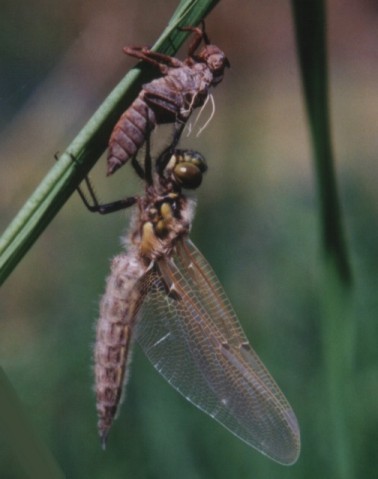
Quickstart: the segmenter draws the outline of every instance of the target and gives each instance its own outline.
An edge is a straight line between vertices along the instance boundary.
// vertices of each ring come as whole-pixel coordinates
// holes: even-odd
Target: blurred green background
[[[285,468],[258,454],[183,399],[155,372],[136,345],[126,400],[109,438],[107,450],[102,452],[97,435],[91,365],[95,322],[110,258],[121,250],[119,238],[127,226],[128,212],[102,217],[88,214],[75,194],[3,286],[0,293],[0,363],[12,383],[38,436],[48,446],[67,478],[302,478],[337,477],[336,448],[328,407],[327,373],[324,362],[324,320],[339,312],[337,292],[331,291],[330,311],[324,312],[324,268],[320,246],[318,204],[295,47],[290,2],[222,1],[207,20],[207,29],[211,39],[225,50],[233,66],[215,92],[216,116],[200,138],[191,135],[182,144],[203,152],[210,168],[198,195],[198,209],[192,232],[193,240],[214,267],[237,312],[250,341],[287,396],[298,417],[302,435],[302,453],[296,466]],[[45,2],[34,0],[25,5],[14,3],[2,6],[0,21],[0,151],[1,231],[6,226],[50,168],[56,152],[62,151],[133,62],[122,54],[123,45],[153,44],[177,4],[172,1],[83,1]],[[354,288],[343,313],[348,328],[352,324],[348,394],[339,398],[348,412],[345,432],[349,446],[350,477],[375,478],[378,470],[378,385],[377,336],[378,298],[376,291],[378,272],[378,165],[376,159],[378,148],[378,69],[376,39],[378,8],[371,0],[328,1],[328,29],[332,128],[346,234],[354,276]],[[101,160],[91,175],[100,199],[107,201],[140,191],[141,185],[128,165],[110,179],[105,178],[105,159]],[[10,449],[5,432],[0,431],[0,478],[28,477]],[[343,316],[335,322],[343,329]]]

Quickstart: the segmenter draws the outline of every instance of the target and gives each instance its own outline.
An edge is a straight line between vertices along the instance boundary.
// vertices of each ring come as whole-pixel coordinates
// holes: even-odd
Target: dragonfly
[[[297,460],[300,450],[300,434],[297,419],[285,396],[251,346],[215,273],[205,258],[188,237],[194,216],[195,200],[182,191],[199,187],[207,167],[205,160],[200,153],[190,150],[167,150],[153,163],[147,144],[143,167],[134,157],[132,163],[137,173],[146,182],[144,194],[103,205],[99,204],[88,180],[87,185],[91,201],[79,190],[85,204],[92,211],[104,214],[134,206],[129,230],[123,241],[126,250],[112,260],[111,270],[101,302],[94,350],[95,376],[99,434],[104,448],[111,427],[120,407],[129,375],[129,364],[133,345],[136,340],[157,371],[183,396],[250,446],[279,463],[289,465]]]

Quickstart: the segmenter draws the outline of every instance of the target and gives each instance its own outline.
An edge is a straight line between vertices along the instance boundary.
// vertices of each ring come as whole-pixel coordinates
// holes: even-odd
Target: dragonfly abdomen
[[[111,274],[108,279],[105,293],[100,304],[100,313],[97,325],[95,351],[95,386],[97,402],[98,424],[99,433],[104,447],[109,430],[116,415],[121,399],[124,385],[128,378],[127,367],[131,357],[131,350],[135,321],[143,296],[142,292],[137,285],[138,280],[144,273],[145,267],[138,262],[134,255],[123,254],[116,257],[112,260]]]

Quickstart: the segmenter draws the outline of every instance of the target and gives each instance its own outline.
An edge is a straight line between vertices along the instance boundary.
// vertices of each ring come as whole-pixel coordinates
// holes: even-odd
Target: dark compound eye
[[[184,162],[188,162],[198,167],[201,172],[203,173],[207,171],[207,166],[205,158],[198,152],[193,150],[178,150],[180,153],[178,161]]]
[[[170,161],[167,166],[167,169],[170,173],[172,180],[181,187],[187,189],[194,189],[200,186],[202,181],[203,173],[207,171],[207,165],[204,157],[197,151],[186,149],[176,149],[173,154]]]
[[[190,162],[184,161],[183,162],[177,163],[172,172],[173,175],[177,183],[182,187],[186,189],[195,189],[201,185],[202,179],[202,172],[199,167]]]

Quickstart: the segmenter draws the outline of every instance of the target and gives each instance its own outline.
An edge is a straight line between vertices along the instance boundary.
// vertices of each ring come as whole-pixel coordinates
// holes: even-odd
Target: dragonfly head
[[[207,169],[207,165],[203,156],[198,152],[191,150],[175,150],[175,151],[167,165],[166,169],[173,183],[182,188],[187,189],[197,189],[202,183],[203,174]]]

